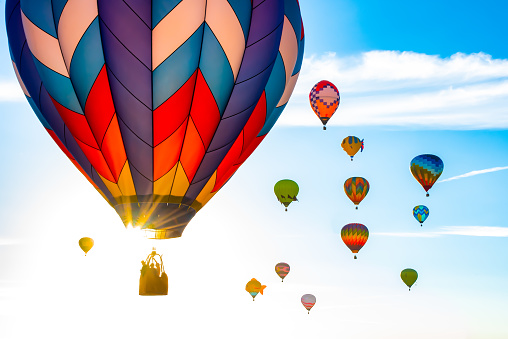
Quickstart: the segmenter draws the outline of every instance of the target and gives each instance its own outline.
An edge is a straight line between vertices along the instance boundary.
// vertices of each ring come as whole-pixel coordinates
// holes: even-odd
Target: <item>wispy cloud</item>
[[[449,178],[439,181],[440,182],[445,182],[460,179],[478,175],[493,172],[499,171],[506,170],[508,169],[508,165],[504,167],[497,167],[486,169],[473,171],[460,175]]]
[[[14,79],[17,79],[13,76],[14,80],[0,80],[0,102],[19,102],[26,101],[25,96],[18,82]]]
[[[326,79],[335,83],[341,93],[341,103],[336,117],[332,118],[328,124],[353,125],[389,125],[414,126],[461,129],[494,128],[508,127],[508,60],[494,59],[485,53],[469,54],[457,53],[448,58],[411,52],[387,51],[372,51],[349,57],[339,57],[332,53],[322,56],[314,56],[304,59],[301,75],[289,104],[279,123],[283,125],[305,125],[314,126],[318,123],[308,104],[308,92],[316,82]]]
[[[1,238],[0,239],[0,246],[5,245],[13,245],[22,244],[20,243],[24,242],[19,239]]]
[[[508,237],[508,227],[486,226],[442,226],[439,230],[435,231],[425,232],[379,232],[373,233],[374,235],[396,237],[412,238],[413,237],[422,237],[431,238],[446,235],[474,236],[479,237]]]

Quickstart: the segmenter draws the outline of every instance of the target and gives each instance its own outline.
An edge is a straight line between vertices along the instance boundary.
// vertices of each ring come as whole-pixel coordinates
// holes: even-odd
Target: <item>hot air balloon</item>
[[[344,226],[341,231],[341,237],[344,242],[349,249],[355,254],[363,247],[367,240],[369,235],[369,231],[365,225],[357,223],[351,223]],[[357,259],[356,254],[353,259]]]
[[[84,1],[31,1],[7,0],[5,9],[9,47],[15,73],[26,97],[43,126],[66,155],[116,211],[126,226],[130,224],[151,231],[150,237],[160,239],[179,237],[190,220],[229,179],[266,136],[286,106],[297,80],[303,57],[304,35],[298,0],[181,1],[163,0],[154,1],[110,0]]]
[[[279,202],[285,206],[285,211],[287,211],[287,208],[292,201],[297,201],[297,195],[299,192],[299,187],[297,183],[288,179],[284,179],[277,182],[274,187],[274,192]]]
[[[363,152],[364,146],[364,141],[354,136],[349,136],[345,138],[344,138],[341,144],[341,146],[346,153],[351,157],[351,161],[353,161],[353,158],[355,154],[359,151]]]
[[[275,271],[277,274],[282,280],[283,283],[284,278],[287,276],[290,271],[290,267],[287,263],[281,262],[282,263],[278,263],[275,267]]]
[[[418,276],[417,272],[413,269],[409,268],[405,269],[401,272],[401,278],[405,284],[409,287],[409,291],[414,283],[415,283],[418,277]]]
[[[92,238],[86,237],[84,237],[79,240],[79,245],[81,249],[85,252],[85,257],[88,252],[93,246],[94,245],[94,241]]]
[[[322,80],[315,85],[310,91],[309,96],[310,104],[314,112],[321,121],[323,125],[323,130],[326,130],[326,125],[328,121],[336,111],[340,103],[340,95],[338,90],[334,84],[326,80]]]
[[[266,287],[266,285],[261,285],[261,283],[254,278],[252,278],[246,285],[246,290],[252,297],[254,302],[254,299],[258,293],[261,293],[263,296],[263,291]]]
[[[349,199],[355,204],[357,209],[360,202],[364,199],[368,192],[370,187],[369,182],[365,179],[361,177],[351,177],[345,181],[344,186],[344,190]]]
[[[420,183],[427,193],[427,198],[429,195],[428,190],[433,186],[443,172],[444,166],[443,162],[438,156],[430,154],[424,154],[414,157],[410,164],[410,168],[411,172],[417,181]]]
[[[308,310],[308,315],[310,312],[310,311],[315,304],[316,302],[316,298],[314,295],[310,294],[306,294],[301,297],[301,302],[306,309]]]
[[[429,214],[429,210],[426,206],[422,205],[417,205],[419,206],[415,206],[413,210],[413,215],[417,221],[419,221],[422,227],[423,222],[428,218]]]

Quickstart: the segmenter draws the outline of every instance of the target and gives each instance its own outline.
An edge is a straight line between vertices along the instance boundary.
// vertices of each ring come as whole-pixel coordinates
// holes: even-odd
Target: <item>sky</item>
[[[508,201],[503,189],[508,183],[508,23],[504,18],[508,5],[495,1],[445,1],[408,2],[404,1],[314,1],[300,0],[306,38],[305,56],[299,81],[283,114],[265,140],[223,188],[192,220],[181,238],[162,241],[146,240],[134,230],[126,230],[115,212],[75,168],[45,132],[22,94],[11,66],[4,25],[0,29],[0,155],[3,160],[0,175],[2,222],[0,226],[0,338],[94,338],[155,336],[187,338],[206,337],[237,338],[407,338],[507,338],[508,226],[504,212]],[[142,297],[137,294],[140,263],[154,246],[162,253],[169,278],[168,297]],[[334,82],[341,94],[341,104],[324,131],[308,103],[308,91],[322,78]],[[409,171],[410,159],[424,153],[436,154],[444,161],[444,172],[428,196]],[[354,221],[367,225],[371,235],[356,259],[339,237],[341,227]],[[362,176],[370,181],[371,189],[357,211],[344,193],[342,183],[351,176]],[[284,178],[295,180],[301,189],[297,200],[285,212],[273,193],[273,184]],[[365,149],[351,162],[339,143],[351,134],[365,140]],[[411,291],[401,282],[400,271],[407,268],[417,269],[419,276]],[[268,287],[253,301],[244,287],[252,277]],[[421,228],[412,215],[414,205],[427,205],[431,213]],[[86,258],[76,244],[82,236],[94,237],[95,245]],[[288,262],[292,270],[282,284],[273,269],[278,262]],[[301,295],[313,293],[318,301],[309,315],[300,302]]]

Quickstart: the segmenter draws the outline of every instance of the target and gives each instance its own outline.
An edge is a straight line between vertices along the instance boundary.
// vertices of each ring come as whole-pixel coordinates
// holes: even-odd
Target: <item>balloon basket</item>
[[[142,266],[140,275],[139,286],[139,295],[147,296],[162,295],[168,295],[168,277],[165,272],[163,263],[161,255],[157,254],[154,247],[152,252],[148,256],[145,261],[142,261]]]

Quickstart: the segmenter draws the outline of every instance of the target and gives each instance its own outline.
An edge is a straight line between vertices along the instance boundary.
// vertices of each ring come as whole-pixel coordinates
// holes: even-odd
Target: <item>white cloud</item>
[[[439,181],[440,182],[445,182],[464,178],[478,175],[493,172],[504,170],[508,170],[508,166],[504,166],[506,167],[497,167],[486,169],[473,171],[460,175],[449,178]]]
[[[319,124],[308,102],[308,92],[313,85],[322,79],[326,79],[335,83],[341,93],[341,103],[336,115],[330,120],[329,125],[396,125],[405,126],[462,129],[493,128],[508,127],[508,60],[494,59],[489,55],[482,53],[468,55],[460,53],[455,54],[448,58],[411,52],[387,51],[372,51],[349,57],[339,57],[332,53],[320,57],[314,56],[304,59],[301,75],[286,111],[280,118],[280,125],[305,125],[314,126]]]
[[[25,96],[19,84],[16,80],[0,80],[0,102],[19,102],[26,101]]]
[[[445,235],[477,236],[478,237],[508,237],[508,227],[486,226],[442,226],[439,231],[421,232],[379,232],[373,233],[374,235],[396,237],[412,238],[413,237],[437,237]]]

